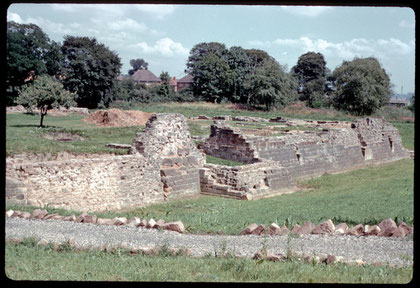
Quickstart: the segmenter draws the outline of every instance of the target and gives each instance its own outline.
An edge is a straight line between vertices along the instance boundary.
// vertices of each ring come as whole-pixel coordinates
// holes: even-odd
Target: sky
[[[62,42],[65,35],[94,37],[120,56],[122,65],[121,73],[126,75],[131,67],[128,62],[132,59],[142,58],[149,63],[148,69],[158,77],[163,70],[179,79],[185,75],[186,64],[190,50],[195,45],[202,42],[223,42],[227,47],[240,46],[245,49],[262,49],[274,58],[289,71],[298,61],[299,56],[310,51],[323,54],[328,68],[332,71],[344,61],[350,61],[357,57],[376,57],[390,77],[396,93],[408,93],[415,92],[415,13],[411,8],[397,7],[287,6],[213,5],[104,4],[22,4],[11,4],[7,12],[8,21],[37,24],[53,41]]]

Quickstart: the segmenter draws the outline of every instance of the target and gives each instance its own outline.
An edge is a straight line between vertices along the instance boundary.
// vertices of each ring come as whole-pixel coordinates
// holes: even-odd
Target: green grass
[[[317,283],[406,283],[410,282],[413,276],[413,267],[392,268],[388,266],[375,266],[371,265],[353,266],[339,263],[330,265],[305,263],[293,259],[288,261],[280,262],[272,262],[264,261],[259,264],[254,260],[247,258],[220,257],[216,258],[211,256],[200,258],[193,258],[186,256],[169,256],[162,253],[157,256],[147,256],[140,254],[131,255],[128,250],[120,249],[115,249],[108,252],[92,251],[82,251],[76,252],[69,249],[63,249],[59,252],[43,246],[37,247],[35,239],[27,239],[22,243],[5,243],[5,275],[11,279],[17,280],[100,281],[140,281],[203,282],[256,282]]]
[[[331,109],[313,109],[303,106],[297,105],[270,111],[238,109],[233,104],[216,104],[205,102],[179,103],[174,102],[167,103],[157,103],[139,104],[132,106],[132,109],[139,110],[146,112],[165,113],[179,113],[189,117],[196,117],[200,115],[205,115],[210,117],[223,115],[238,116],[248,116],[259,117],[268,119],[277,117],[279,116],[289,118],[307,119],[316,120],[338,120],[349,121],[355,117],[345,113]]]
[[[334,175],[329,174],[300,183],[301,188],[309,188],[294,193],[256,200],[246,201],[201,195],[190,199],[174,200],[166,203],[156,204],[123,212],[108,211],[94,214],[104,218],[112,218],[117,216],[146,218],[163,219],[167,221],[181,220],[190,233],[237,234],[251,223],[263,224],[267,227],[273,222],[291,227],[297,223],[303,225],[308,219],[315,225],[329,218],[336,223],[345,222],[350,225],[363,224],[376,224],[387,218],[403,221],[410,225],[414,224],[413,212],[414,208],[414,160],[406,159],[389,164],[361,169]],[[80,214],[82,211],[69,211],[47,208],[48,213],[58,213],[62,215]],[[6,209],[25,211],[31,212],[36,207],[27,207],[12,205],[7,205]]]
[[[414,150],[414,136],[415,132],[414,127],[414,123],[412,122],[394,121],[390,121],[391,124],[398,129],[400,135],[402,140],[402,143],[405,148],[410,150]]]
[[[245,165],[245,163],[239,162],[233,160],[229,160],[216,157],[210,155],[206,155],[206,163],[221,165],[228,166],[238,166]]]
[[[144,128],[145,126],[104,128],[93,124],[89,124],[82,121],[83,116],[76,115],[62,116],[55,116],[47,115],[44,121],[45,128],[39,128],[40,115],[15,113],[6,115],[6,155],[9,156],[18,153],[48,153],[55,154],[61,151],[76,153],[127,153],[123,150],[106,148],[105,144],[112,143],[131,144],[135,134]],[[225,115],[243,115],[260,117],[268,119],[280,116],[284,117],[319,120],[352,120],[352,117],[337,111],[324,110],[290,106],[281,110],[268,112],[233,109],[233,105],[222,104],[201,103],[168,103],[140,105],[133,107],[148,112],[165,112],[180,113],[186,116],[198,116],[204,114],[208,116]],[[414,150],[414,122],[391,121],[393,125],[398,128],[402,138],[403,144],[407,149]],[[47,139],[42,136],[52,131],[73,133],[84,137],[85,141],[62,142]],[[211,121],[194,122],[188,121],[192,136],[202,136],[210,133],[210,127],[202,129],[202,125],[210,125]],[[255,127],[263,127],[265,123],[254,123]],[[294,128],[288,126],[289,130]]]
[[[135,134],[144,128],[144,126],[125,127],[123,128],[116,127],[106,128],[101,127],[81,121],[83,116],[74,115],[64,116],[53,116],[47,115],[44,121],[45,128],[38,128],[40,115],[20,114],[6,114],[6,152],[7,156],[21,153],[48,153],[55,154],[62,151],[74,153],[114,153],[119,154],[127,152],[124,150],[105,148],[105,144],[112,143],[131,144]],[[67,132],[81,136],[86,140],[82,141],[63,142],[55,140],[49,140],[44,137],[45,133],[55,132]]]

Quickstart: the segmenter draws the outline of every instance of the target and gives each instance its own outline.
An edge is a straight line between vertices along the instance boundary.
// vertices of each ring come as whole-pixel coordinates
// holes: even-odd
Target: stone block
[[[348,230],[348,225],[345,223],[342,223],[338,224],[335,228],[335,234],[340,235],[346,234]]]
[[[146,226],[144,227],[149,228],[154,228],[154,227],[156,223],[156,222],[152,217],[148,222]]]
[[[45,217],[48,213],[46,210],[36,209],[31,213],[31,215],[30,219],[41,219]]]
[[[300,232],[300,234],[311,234],[314,229],[315,229],[315,225],[309,221],[308,221],[301,227]]]
[[[271,235],[275,235],[280,234],[281,230],[281,229],[276,223],[272,223],[269,227],[269,229],[268,234]]]
[[[256,229],[254,229],[251,233],[251,235],[261,235],[263,234],[265,230],[265,226],[263,224],[259,224],[261,225],[258,225]]]
[[[136,217],[132,217],[134,218],[129,219],[126,224],[126,225],[130,226],[134,226],[134,227],[138,225],[138,223],[139,225],[141,221],[140,218]]]
[[[63,221],[70,221],[75,222],[76,220],[76,219],[75,215],[70,215],[72,216],[65,216],[63,219]]]
[[[391,218],[387,218],[378,224],[378,225],[381,230],[381,231],[378,235],[378,236],[383,237],[388,237],[392,235],[397,229],[398,228],[396,224]]]
[[[173,221],[175,222],[170,222],[164,223],[162,227],[164,230],[168,230],[173,231],[180,233],[184,233],[185,232],[185,228],[182,222],[180,221]]]
[[[242,231],[241,230],[240,235],[247,235],[252,233],[258,226],[256,223],[253,223],[251,224]]]
[[[14,211],[10,209],[11,210],[6,211],[6,217],[12,217],[12,216],[14,213]]]
[[[335,230],[335,227],[331,219],[328,219],[317,226],[312,232],[312,234],[334,234]]]
[[[166,222],[162,219],[158,219],[160,220],[156,221],[155,226],[154,224],[153,228],[158,229],[158,228],[162,228],[165,223]]]
[[[409,234],[413,233],[413,228],[408,225],[404,222],[400,222],[398,225],[398,227],[404,230],[405,235],[409,235]]]
[[[364,233],[364,226],[361,224],[359,224],[355,226],[348,229],[346,233],[346,235],[357,236],[362,236]]]

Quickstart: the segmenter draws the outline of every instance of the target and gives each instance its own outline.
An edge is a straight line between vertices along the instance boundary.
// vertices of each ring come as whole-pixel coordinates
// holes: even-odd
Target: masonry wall
[[[196,147],[191,137],[187,123],[183,115],[170,113],[154,114],[147,123],[144,132],[138,133],[133,141],[131,153],[143,155],[151,162],[155,163],[159,167],[165,199],[196,194],[200,193],[200,182],[198,169],[203,166],[205,160],[204,156]]]
[[[279,164],[273,161],[266,161],[242,166],[231,167],[212,164],[206,164],[200,169],[201,193],[222,196],[239,199],[245,199],[249,200],[269,195],[289,192],[295,188],[295,183],[289,171],[280,166]]]
[[[32,162],[9,164],[6,170],[6,199],[20,204],[39,206],[50,205],[51,207],[80,210],[95,211],[136,207],[151,203],[163,201],[162,188],[158,167],[154,166],[147,162],[142,155],[125,155],[88,159],[79,159],[60,161]]]
[[[200,193],[199,168],[204,164],[204,156],[199,152],[191,138],[185,119],[181,114],[154,114],[147,123],[144,131],[137,133],[130,150],[130,155],[116,156],[99,156],[89,159],[77,156],[73,159],[46,161],[42,161],[36,157],[30,161],[18,161],[9,158],[6,167],[6,201],[27,205],[59,207],[78,210],[97,211],[112,209],[126,209],[164,201],[168,198],[176,198]]]
[[[206,169],[202,169],[202,189],[205,193],[230,195],[235,190],[243,191],[241,197],[246,198],[243,194],[258,195],[272,194],[281,189],[290,189],[293,185],[288,179],[302,179],[321,175],[327,172],[336,172],[360,167],[370,164],[387,162],[409,157],[409,153],[402,145],[398,130],[382,118],[365,118],[353,122],[349,128],[331,129],[325,129],[315,132],[307,131],[303,133],[274,137],[267,137],[248,135],[242,135],[239,130],[223,124],[212,125],[211,136],[200,144],[206,154],[226,159],[240,161],[244,163],[260,163],[242,166],[238,171],[232,168],[217,169],[221,171],[229,169],[229,173],[219,173],[213,168],[205,165]],[[261,189],[252,189],[253,185],[260,183],[267,183],[273,172],[272,166],[279,171],[284,171],[282,180],[277,182],[279,186],[273,185],[260,185]],[[251,180],[241,182],[240,179],[255,179],[255,181]],[[226,185],[221,190],[220,184]],[[267,188],[270,192],[262,191]],[[249,191],[242,187],[249,187]],[[245,170],[251,173],[245,174]]]

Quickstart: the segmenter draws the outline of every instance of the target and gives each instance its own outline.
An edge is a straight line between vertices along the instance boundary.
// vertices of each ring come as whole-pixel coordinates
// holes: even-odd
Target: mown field
[[[413,276],[412,267],[393,268],[386,266],[376,266],[370,265],[356,266],[337,263],[333,265],[305,263],[294,259],[281,262],[272,262],[264,261],[260,263],[250,259],[229,256],[221,257],[208,256],[201,258],[192,258],[184,255],[172,256],[163,248],[158,256],[146,256],[141,254],[131,255],[128,250],[120,249],[105,252],[95,251],[82,251],[76,252],[64,244],[55,252],[50,247],[37,246],[35,239],[30,238],[19,244],[11,243],[6,243],[5,248],[6,261],[5,266],[5,275],[14,280],[91,281],[108,281],[201,282],[249,282],[316,283],[395,283],[404,284],[410,282]]]
[[[296,223],[302,224],[308,220],[316,224],[330,218],[337,224],[342,221],[351,224],[376,224],[387,217],[414,225],[414,160],[406,159],[391,163],[338,174],[329,174],[299,183],[300,191],[291,194],[250,201],[242,201],[202,195],[196,197],[143,207],[128,211],[109,211],[95,214],[100,217],[111,218],[118,216],[162,219],[166,221],[181,220],[187,228],[187,233],[237,234],[251,223],[269,225],[273,222],[291,227]],[[13,279],[144,281],[203,281],[314,282],[377,283],[405,283],[411,280],[412,268],[373,267],[369,266],[357,267],[341,264],[325,266],[290,261],[283,263],[264,263],[257,265],[255,261],[248,259],[214,258],[192,259],[186,256],[171,257],[163,255],[153,257],[137,255],[131,256],[123,251],[113,253],[95,252],[54,251],[27,245],[6,243],[6,274]],[[46,116],[44,123],[45,129],[38,128],[39,116],[26,114],[6,114],[6,155],[24,153],[56,153],[63,151],[74,153],[124,153],[120,150],[114,150],[104,147],[108,143],[131,144],[134,134],[145,127],[104,128],[82,122],[83,117],[74,115],[63,117]],[[204,103],[174,104],[144,105],[132,108],[148,112],[174,112],[188,116],[243,115],[267,118],[281,117],[321,120],[353,120],[351,116],[332,110],[311,109],[297,106],[273,112],[250,111],[238,109],[231,105],[217,105]],[[392,120],[392,124],[399,130],[404,147],[414,150],[414,123]],[[82,136],[86,141],[64,142],[45,139],[45,134],[54,131],[66,131]],[[83,211],[72,211],[45,207],[49,212],[64,215],[79,214]],[[205,134],[201,128],[189,122],[191,134],[199,136]],[[6,209],[33,211],[36,207],[7,205]],[[207,157],[208,162],[233,165],[217,158]]]

